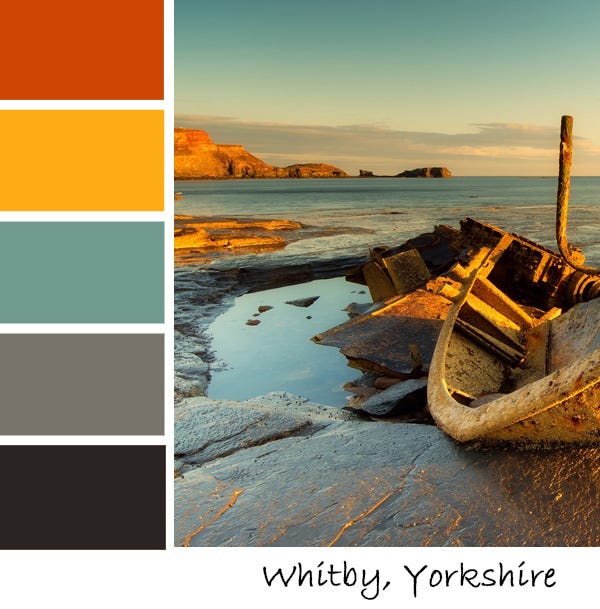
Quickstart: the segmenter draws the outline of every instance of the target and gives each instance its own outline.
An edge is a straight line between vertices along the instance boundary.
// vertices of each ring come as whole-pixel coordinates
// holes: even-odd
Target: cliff
[[[300,178],[347,177],[346,173],[332,165],[322,164],[299,164],[281,168],[270,165],[251,154],[241,145],[231,145],[215,144],[205,131],[192,129],[175,128],[174,172],[176,179],[290,178]]]
[[[249,153],[241,145],[216,145],[205,131],[189,129],[175,128],[174,141],[174,159],[175,179],[222,178],[269,178],[278,177],[276,168],[269,165]]]

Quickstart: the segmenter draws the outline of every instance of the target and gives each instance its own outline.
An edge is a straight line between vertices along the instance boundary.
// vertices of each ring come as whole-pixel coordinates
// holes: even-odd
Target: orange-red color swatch
[[[163,0],[32,0],[25,2],[4,2],[0,11],[0,54],[1,60],[0,99],[163,99]]]

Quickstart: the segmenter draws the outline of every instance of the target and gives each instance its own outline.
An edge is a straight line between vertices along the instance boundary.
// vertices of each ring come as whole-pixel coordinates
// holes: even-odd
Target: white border
[[[173,547],[173,478],[172,474],[173,434],[173,200],[174,32],[174,0],[165,0],[164,21],[164,100],[155,101],[67,100],[0,100],[0,110],[21,109],[160,110],[164,111],[165,147],[164,212],[1,212],[0,221],[163,221],[165,226],[165,320],[163,324],[0,324],[0,333],[165,333],[165,436],[1,436],[0,441],[5,444],[130,445],[166,445],[166,551],[0,551],[0,599],[15,607],[61,606],[66,609],[121,607],[169,607],[185,603],[202,606],[212,604],[227,607],[256,604],[262,609],[288,607],[434,607],[459,606],[463,608],[522,606],[537,603],[547,608],[568,606],[595,594],[598,548],[561,549],[534,548],[239,548],[182,549]],[[428,564],[436,568],[457,565],[461,560],[474,565],[501,560],[514,563],[523,560],[545,566],[554,565],[559,573],[559,585],[549,591],[515,593],[495,590],[468,590],[458,593],[436,589],[415,601],[404,584],[403,565]],[[363,600],[355,589],[334,588],[278,590],[265,586],[261,570],[263,565],[288,565],[301,561],[310,566],[322,560],[327,562],[349,560],[355,566],[380,570],[396,582],[390,592],[373,601]],[[132,477],[141,464],[123,464]],[[40,497],[40,517],[44,518],[43,501]]]

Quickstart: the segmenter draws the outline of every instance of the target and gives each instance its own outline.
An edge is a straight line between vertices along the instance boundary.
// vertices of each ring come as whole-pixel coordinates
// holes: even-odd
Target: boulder
[[[390,415],[399,410],[418,409],[426,406],[426,395],[427,379],[410,379],[392,385],[388,388],[370,397],[361,404],[361,409],[372,415],[379,416],[385,416]]]

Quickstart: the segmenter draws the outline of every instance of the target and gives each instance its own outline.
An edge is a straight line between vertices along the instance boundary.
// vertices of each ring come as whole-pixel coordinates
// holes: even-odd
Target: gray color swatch
[[[164,431],[164,335],[158,334],[1,334],[0,339],[0,435],[162,435]]]

